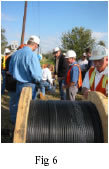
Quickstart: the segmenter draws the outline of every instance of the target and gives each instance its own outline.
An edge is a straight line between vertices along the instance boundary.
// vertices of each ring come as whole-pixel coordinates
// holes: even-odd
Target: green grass
[[[44,64],[53,64],[54,66],[54,62],[53,59],[48,59],[44,58],[40,61],[41,65]]]

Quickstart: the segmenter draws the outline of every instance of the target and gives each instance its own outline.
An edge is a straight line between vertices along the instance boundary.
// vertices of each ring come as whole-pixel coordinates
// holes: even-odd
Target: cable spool
[[[101,122],[99,116],[99,114],[94,104],[90,102],[79,101],[75,102],[69,101],[40,101],[34,100],[36,101],[31,101],[30,105],[28,121],[27,128],[27,133],[26,142],[33,143],[85,143],[94,143],[92,142],[98,143],[98,142],[102,143],[103,141],[103,136]]]
[[[74,101],[76,102],[68,101],[40,101],[32,100],[32,89],[29,87],[27,87],[22,90],[18,107],[18,109],[14,134],[14,138],[13,142],[21,143],[26,142],[37,143],[35,142],[42,143],[60,143],[58,142],[64,143],[77,142],[86,143],[99,142],[103,142],[103,134],[104,136],[104,142],[108,142],[107,134],[107,130],[108,126],[104,125],[105,122],[103,123],[104,118],[101,117],[98,107],[96,110],[96,102],[95,100],[95,104],[91,103],[89,98],[89,101]],[[100,98],[96,96],[96,92],[91,92],[89,93],[93,93],[93,97],[99,99],[97,100],[101,100],[101,96]],[[102,113],[105,117],[105,111],[104,113],[102,108]],[[103,128],[103,132],[102,134],[102,130]]]

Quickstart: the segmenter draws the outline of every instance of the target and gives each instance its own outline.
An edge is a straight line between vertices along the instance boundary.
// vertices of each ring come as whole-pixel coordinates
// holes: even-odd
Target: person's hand
[[[90,91],[90,90],[86,88],[83,93],[83,94],[86,100],[88,98],[88,94]]]

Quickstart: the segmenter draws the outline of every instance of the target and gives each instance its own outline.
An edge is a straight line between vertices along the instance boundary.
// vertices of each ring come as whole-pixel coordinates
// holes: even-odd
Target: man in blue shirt
[[[36,97],[36,93],[37,83],[39,83],[42,78],[42,72],[39,60],[37,56],[34,51],[39,47],[40,39],[36,36],[31,36],[28,41],[26,46],[21,49],[20,49],[13,54],[11,60],[10,59],[9,70],[10,74],[14,77],[13,78],[17,80],[16,91],[16,101],[15,112],[17,112],[18,103],[21,91],[23,87],[28,87],[28,86],[32,87],[32,99],[35,99]]]
[[[67,84],[63,87],[66,88],[66,98],[67,100],[71,100],[74,101],[75,99],[75,97],[78,91],[78,87],[82,86],[82,81],[81,70],[79,66],[76,61],[76,55],[75,51],[71,50],[69,50],[66,54],[65,59],[66,57],[69,66],[67,74],[65,83]]]

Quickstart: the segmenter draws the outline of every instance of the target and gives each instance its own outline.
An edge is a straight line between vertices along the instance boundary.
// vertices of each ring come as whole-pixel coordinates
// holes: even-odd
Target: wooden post
[[[13,142],[16,143],[24,143],[26,142],[26,138],[27,126],[28,116],[30,104],[30,102],[32,98],[32,88],[30,87],[24,87],[22,90],[18,106],[17,116],[16,119],[16,123],[14,133],[14,137]]]
[[[88,96],[88,100],[95,104],[97,109],[98,110],[102,125],[104,137],[104,142],[107,143],[108,143],[108,98],[106,96],[99,92],[89,92]]]
[[[25,1],[24,14],[23,18],[22,31],[21,40],[21,44],[25,43],[24,42],[24,38],[25,28],[26,19],[27,7],[27,1]]]

